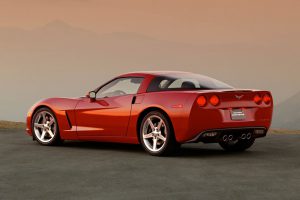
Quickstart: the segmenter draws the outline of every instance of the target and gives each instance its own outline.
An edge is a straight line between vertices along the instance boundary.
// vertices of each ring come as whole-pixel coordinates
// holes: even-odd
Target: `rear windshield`
[[[215,79],[201,75],[195,74],[181,74],[177,76],[159,76],[153,79],[149,86],[147,90],[147,92],[161,91],[178,90],[203,90],[224,89],[231,89],[233,88],[229,85]]]

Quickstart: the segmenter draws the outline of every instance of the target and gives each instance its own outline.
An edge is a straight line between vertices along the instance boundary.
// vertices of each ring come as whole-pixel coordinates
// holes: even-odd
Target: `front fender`
[[[32,136],[32,132],[33,134],[31,123],[32,125],[32,119],[34,115],[37,110],[43,107],[46,107],[50,109],[55,115],[57,119],[60,132],[60,137],[63,139],[77,139],[76,128],[75,108],[78,103],[80,99],[56,98],[48,98],[50,99],[45,99],[38,102],[31,107],[28,112],[26,121],[27,123],[26,130],[29,135]]]

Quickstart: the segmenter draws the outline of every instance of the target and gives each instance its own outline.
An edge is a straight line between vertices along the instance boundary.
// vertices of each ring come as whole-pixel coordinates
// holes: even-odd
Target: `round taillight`
[[[206,105],[207,101],[205,96],[199,96],[197,100],[197,104],[202,107]]]
[[[220,102],[220,100],[218,96],[214,95],[210,98],[210,103],[215,106],[217,106]]]
[[[261,104],[262,101],[262,97],[258,94],[257,93],[254,97],[254,102],[257,104]]]
[[[266,104],[270,104],[271,100],[271,96],[269,94],[265,94],[263,97],[263,102]]]

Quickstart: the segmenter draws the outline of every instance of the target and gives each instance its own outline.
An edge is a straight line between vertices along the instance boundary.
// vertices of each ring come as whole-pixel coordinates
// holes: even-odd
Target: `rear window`
[[[212,78],[201,75],[195,74],[180,74],[180,76],[159,76],[153,79],[149,86],[147,90],[147,92],[161,91],[176,90],[204,90],[223,89],[229,89],[233,88],[231,86],[227,84]]]

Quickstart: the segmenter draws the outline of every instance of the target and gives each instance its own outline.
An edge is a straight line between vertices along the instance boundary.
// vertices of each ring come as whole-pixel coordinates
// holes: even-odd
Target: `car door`
[[[129,77],[125,78],[118,78],[108,83],[95,92],[97,92],[95,101],[91,101],[91,99],[87,97],[82,99],[78,104],[75,110],[76,116],[77,132],[78,136],[121,136],[126,134],[128,125],[130,118],[131,109],[133,100],[142,82],[143,78],[139,77]]]

